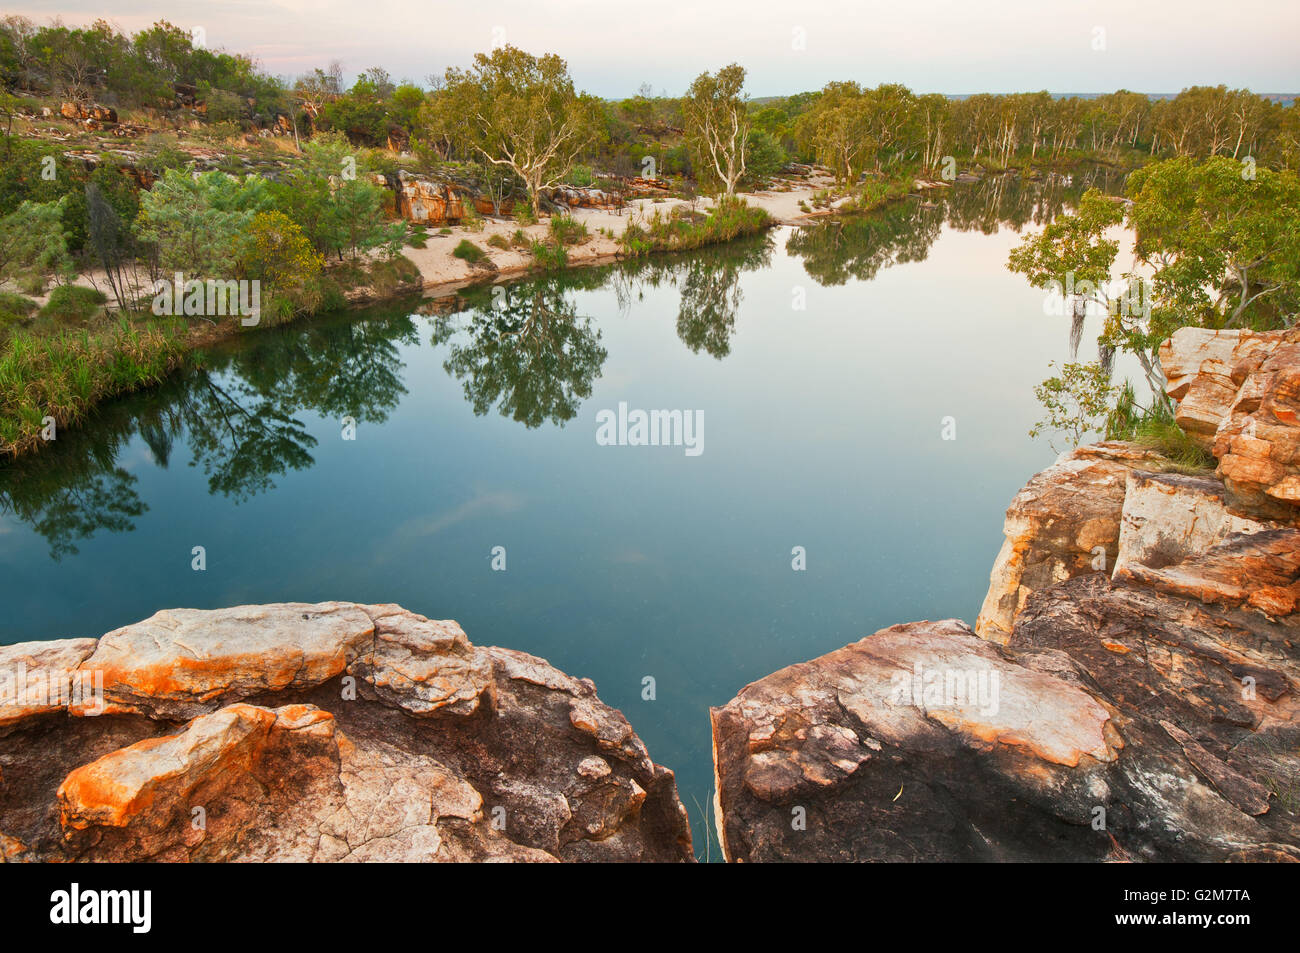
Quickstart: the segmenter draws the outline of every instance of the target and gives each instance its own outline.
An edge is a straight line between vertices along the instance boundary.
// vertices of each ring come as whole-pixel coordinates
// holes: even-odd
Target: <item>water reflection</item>
[[[125,532],[148,508],[137,493],[137,478],[118,465],[122,453],[137,433],[158,468],[169,468],[178,443],[189,449],[189,464],[203,470],[210,492],[241,501],[274,488],[277,476],[313,465],[316,441],[296,416],[308,411],[336,418],[348,415],[360,422],[382,423],[406,392],[399,344],[416,340],[416,326],[407,308],[374,314],[368,321],[333,320],[265,331],[238,344],[202,354],[195,366],[150,392],[105,404],[83,428],[63,432],[53,446],[0,468],[0,514],[14,515],[45,537],[54,560],[78,553],[77,543],[101,531]]]
[[[1070,175],[1046,174],[1027,182],[1017,174],[1000,175],[896,201],[867,214],[842,216],[795,230],[787,242],[786,251],[801,258],[809,276],[823,286],[844,285],[850,278],[864,281],[873,279],[882,269],[898,264],[924,261],[944,227],[991,234],[1007,226],[1018,231],[1029,225],[1043,226],[1074,204],[1089,187],[1113,194],[1122,189],[1124,174],[1105,167],[1086,167]]]
[[[0,513],[29,525],[44,538],[55,561],[78,552],[77,544],[101,532],[128,533],[149,506],[140,496],[138,479],[121,462],[136,436],[159,469],[172,466],[179,446],[206,478],[209,493],[241,502],[272,490],[287,472],[313,467],[316,441],[301,417],[310,413],[335,421],[351,416],[357,423],[383,423],[407,393],[402,348],[418,344],[428,306],[410,302],[369,310],[363,320],[348,314],[259,333],[203,355],[196,365],[150,392],[109,403],[84,428],[66,432],[47,450],[0,467]],[[625,311],[649,289],[673,289],[678,296],[676,335],[690,351],[722,359],[729,356],[742,300],[742,275],[771,265],[773,241],[766,234],[722,247],[530,279],[507,287],[473,289],[439,307],[448,312],[432,317],[432,345],[445,349],[443,366],[478,416],[494,410],[530,429],[572,421],[599,378],[608,355],[593,317],[579,314],[575,292],[608,288]],[[1027,187],[1015,176],[996,176],[972,185],[960,185],[924,200],[909,198],[872,213],[794,230],[786,245],[814,280],[827,286],[869,279],[896,263],[923,261],[944,227],[983,231],[1045,223],[1093,185],[1115,191],[1120,180],[1100,169]]]
[[[495,405],[503,415],[534,429],[547,420],[561,426],[576,415],[583,399],[588,398],[607,356],[590,316],[580,316],[567,293],[572,284],[559,275],[515,285],[481,289],[470,296],[467,311],[437,318],[431,343],[449,347],[444,369],[463,384],[464,395],[478,416],[485,414]]]

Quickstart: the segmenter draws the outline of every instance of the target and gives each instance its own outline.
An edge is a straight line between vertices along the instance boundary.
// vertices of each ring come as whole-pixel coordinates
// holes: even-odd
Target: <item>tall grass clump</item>
[[[171,320],[140,327],[123,318],[118,325],[99,332],[67,330],[38,336],[19,329],[12,334],[0,356],[0,455],[16,454],[38,445],[49,417],[58,428],[73,425],[82,420],[97,401],[158,382],[180,363],[184,349],[182,322]]]
[[[1179,469],[1198,472],[1215,469],[1216,461],[1211,452],[1186,433],[1176,422],[1172,408],[1167,401],[1155,400],[1150,408],[1144,408],[1137,404],[1132,384],[1126,381],[1107,420],[1106,437],[1112,440],[1127,440],[1157,451]]]

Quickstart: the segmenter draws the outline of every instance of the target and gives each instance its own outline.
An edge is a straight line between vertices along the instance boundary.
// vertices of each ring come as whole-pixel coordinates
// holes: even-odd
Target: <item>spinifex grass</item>
[[[80,422],[97,401],[158,382],[181,361],[184,348],[183,323],[175,319],[139,324],[123,319],[115,326],[96,331],[65,331],[37,336],[21,330],[11,334],[0,357],[0,454],[17,454],[41,442],[45,418],[53,418],[59,428]]]

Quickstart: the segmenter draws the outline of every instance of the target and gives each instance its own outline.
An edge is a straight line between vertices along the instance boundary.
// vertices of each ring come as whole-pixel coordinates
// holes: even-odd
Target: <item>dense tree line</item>
[[[564,176],[589,184],[593,166],[614,174],[685,175],[726,191],[760,181],[792,158],[824,163],[846,179],[903,166],[938,170],[946,157],[993,165],[1086,155],[1136,163],[1143,157],[1246,157],[1271,168],[1300,166],[1300,111],[1246,90],[1197,85],[1162,100],[1125,89],[1092,98],[1054,96],[1044,91],[958,98],[916,93],[897,83],[868,88],[851,81],[834,81],[821,90],[753,103],[743,94],[744,70],[736,66],[699,76],[684,96],[655,95],[648,84],[626,100],[601,100],[574,91],[565,61],[553,56],[534,57],[509,47],[478,56],[471,68],[429,77],[427,86],[393,79],[381,66],[365,69],[349,87],[337,61],[293,79],[270,77],[251,57],[207,48],[201,39],[164,20],[130,36],[101,21],[80,29],[9,16],[0,21],[0,85],[15,93],[157,110],[175,104],[178,89],[193,89],[210,122],[266,123],[283,114],[297,129],[334,129],[360,146],[398,145],[437,159],[502,166],[518,177],[522,192],[540,188],[536,164],[508,160],[500,128],[513,122],[517,133],[529,118],[569,125]],[[717,106],[725,113],[735,141],[725,156],[710,142]],[[493,105],[494,131],[472,121],[471,107],[485,95]]]

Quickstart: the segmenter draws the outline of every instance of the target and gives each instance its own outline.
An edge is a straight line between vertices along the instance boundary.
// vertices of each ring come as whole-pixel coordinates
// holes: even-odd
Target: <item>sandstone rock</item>
[[[93,709],[94,675],[79,674],[77,670],[83,661],[94,652],[97,642],[93,639],[69,639],[56,641],[18,643],[0,647],[0,732],[23,719],[65,710],[70,703],[88,700]]]
[[[979,639],[958,621],[896,626],[810,662],[794,665],[754,683],[713,714],[719,838],[731,860],[1210,860],[1271,858],[1300,844],[1300,818],[1269,794],[1300,789],[1300,728],[1294,691],[1300,667],[1294,629],[1260,617],[1114,584],[1099,572],[1066,580],[1030,595],[1005,649]]]
[[[1182,429],[1208,449],[1213,444],[1216,431],[1228,413],[1236,397],[1241,382],[1232,380],[1233,370],[1242,362],[1260,357],[1270,352],[1282,338],[1279,333],[1264,334],[1240,330],[1215,330],[1187,327],[1178,330],[1160,345],[1159,358],[1167,383],[1165,392],[1178,403],[1174,419]]]
[[[324,603],[240,607],[216,611],[170,610],[99,639],[14,648],[11,654],[81,663],[78,672],[101,666],[108,709],[101,717],[63,717],[54,709],[41,718],[16,719],[0,739],[0,847],[6,860],[181,860],[418,861],[693,860],[688,822],[670,771],[654,763],[622,714],[601,703],[591,682],[572,678],[527,653],[473,646],[454,622],[434,622],[398,607]]]
[[[1223,484],[1216,479],[1176,474],[1147,473],[1131,471],[1127,476],[1122,512],[1119,544],[1113,572],[1115,579],[1130,577],[1138,568],[1159,569],[1180,563],[1192,556],[1202,554],[1234,534],[1249,534],[1276,527],[1274,523],[1252,519],[1231,511],[1227,503]]]
[[[361,607],[348,603],[247,605],[210,611],[184,609],[164,610],[147,619],[106,634],[82,668],[102,674],[108,711],[146,714],[157,717],[183,718],[210,711],[219,705],[264,693],[311,687],[338,675],[373,643],[374,623]],[[71,706],[72,714],[84,714],[84,706]]]
[[[240,703],[194,719],[178,734],[140,741],[72,771],[59,788],[60,822],[65,831],[102,827],[124,828],[133,825],[163,828],[172,823],[171,810],[179,804],[187,815],[191,806],[207,799],[194,793],[210,784],[228,785],[236,774],[251,772],[266,755],[272,729],[280,724],[282,712]],[[303,720],[320,727],[332,738],[333,717],[308,706],[289,706],[282,710],[288,726],[297,727]]]
[[[1219,460],[1218,472],[1236,505],[1263,515],[1294,522],[1300,509],[1300,415],[1300,331],[1290,331],[1266,356],[1257,351],[1233,368],[1233,382],[1241,382],[1237,395],[1214,437],[1213,453]]]
[[[1117,578],[1168,593],[1228,607],[1253,609],[1273,618],[1282,618],[1295,612],[1300,601],[1300,531],[1292,528],[1279,528],[1231,536],[1172,565],[1154,566],[1130,565]]]
[[[60,108],[60,114],[64,117],[76,121],[85,122],[89,121],[98,124],[116,124],[118,120],[116,111],[111,107],[95,104],[89,104],[85,105],[72,102],[63,102]]]
[[[426,715],[445,708],[458,713],[469,714],[479,706],[480,698],[492,683],[492,662],[487,652],[472,645],[456,622],[427,620],[397,605],[366,607],[374,623],[374,642],[348,665],[348,671],[370,684],[378,697],[413,714]]]
[[[388,176],[376,176],[376,183],[391,189],[395,197],[395,212],[399,217],[416,224],[440,225],[458,222],[465,216],[465,208],[460,192],[452,184],[414,175],[402,169]]]
[[[564,208],[617,208],[621,203],[620,197],[614,193],[596,188],[572,186],[561,186],[551,190],[549,198],[554,202]]]
[[[1009,638],[1015,618],[1030,593],[1079,574],[1109,570],[1117,557],[1122,511],[1128,474],[1135,469],[1161,469],[1161,462],[1155,452],[1130,444],[1111,442],[1076,449],[1063,455],[1054,465],[1034,476],[1009,504],[1004,525],[1005,540],[991,573],[990,585],[974,629],[983,638],[1002,643]]]
[[[1039,670],[1009,661],[1003,650],[977,637],[963,622],[950,620],[895,626],[808,663],[791,666],[748,686],[725,707],[712,709],[720,841],[729,860],[937,860],[1027,857],[1051,849],[1047,840],[1036,850],[1032,839],[1044,826],[1036,820],[1032,833],[1012,834],[1025,820],[1027,808],[1005,804],[1001,772],[1026,779],[1022,796],[1040,801],[1067,788],[1074,804],[1086,799],[1091,777],[1118,757],[1124,742],[1111,726],[1109,709],[1047,666]]]

